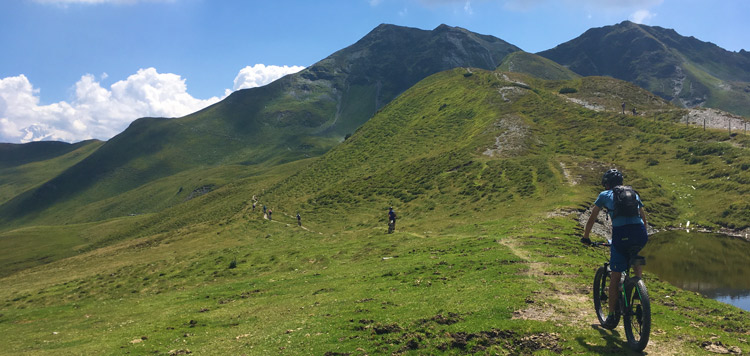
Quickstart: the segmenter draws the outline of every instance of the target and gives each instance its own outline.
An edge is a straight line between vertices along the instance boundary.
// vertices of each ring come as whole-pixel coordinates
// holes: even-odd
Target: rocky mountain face
[[[315,129],[320,133],[330,133],[342,136],[351,132],[365,122],[379,109],[401,93],[429,75],[457,67],[473,67],[492,70],[497,67],[505,56],[520,48],[494,37],[477,34],[461,28],[442,25],[430,31],[384,24],[377,27],[358,42],[334,54],[297,74],[290,76],[287,80],[288,85],[276,109],[265,113],[271,117],[281,117],[283,122],[293,125],[303,125]],[[329,110],[317,111],[306,108],[291,112],[285,104],[305,100],[317,107],[329,107]]]
[[[563,65],[583,76],[600,75],[613,77],[634,83],[666,99],[679,106],[688,107],[704,106],[717,108],[745,116],[750,115],[750,69],[750,55],[747,51],[733,52],[727,51],[712,43],[701,41],[693,37],[685,37],[673,30],[654,26],[641,25],[626,21],[616,25],[590,29],[579,37],[538,54]]]

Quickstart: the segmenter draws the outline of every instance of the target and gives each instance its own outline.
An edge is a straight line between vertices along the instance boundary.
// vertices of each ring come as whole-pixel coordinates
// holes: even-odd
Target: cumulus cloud
[[[163,117],[173,117],[184,116],[221,100],[216,97],[204,100],[193,98],[187,91],[185,80],[178,75],[167,73],[158,73],[154,67],[140,70],[126,79],[112,84],[109,89],[102,87],[93,75],[84,75],[75,85],[75,99],[71,102],[60,102],[47,105],[39,105],[39,92],[24,75],[0,79],[0,142],[8,142],[19,143],[42,140],[56,140],[72,142],[93,138],[106,140],[122,131],[135,119],[146,116]]]
[[[271,65],[267,66],[263,64],[257,64],[253,66],[247,66],[240,71],[234,80],[233,90],[252,88],[262,86],[272,82],[288,74],[294,74],[306,68],[302,66],[279,66]]]
[[[652,13],[648,10],[639,10],[634,13],[630,15],[629,19],[633,22],[640,24],[647,24],[657,15],[654,13]]]

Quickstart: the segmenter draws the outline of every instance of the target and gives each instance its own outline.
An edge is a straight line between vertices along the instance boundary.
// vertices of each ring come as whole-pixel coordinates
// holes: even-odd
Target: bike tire
[[[627,341],[630,348],[638,352],[643,351],[649,342],[651,323],[650,299],[645,284],[641,278],[635,277],[626,285],[626,296],[629,303],[624,315],[624,325]]]
[[[599,321],[600,325],[604,325],[606,319],[608,314],[608,308],[610,276],[611,272],[607,270],[607,267],[601,266],[597,271],[594,278],[593,292],[593,296],[595,312]],[[619,323],[619,313],[616,313],[615,318],[616,323]]]

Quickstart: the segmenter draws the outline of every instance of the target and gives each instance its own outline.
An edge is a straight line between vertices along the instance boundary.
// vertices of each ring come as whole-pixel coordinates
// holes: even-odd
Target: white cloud
[[[473,9],[472,9],[470,1],[466,1],[465,5],[464,6],[464,10],[467,14],[472,15],[473,15]]]
[[[223,98],[215,97],[203,100],[192,97],[187,91],[186,81],[177,74],[160,73],[154,68],[141,69],[135,74],[113,84],[108,88],[103,87],[94,75],[86,74],[74,85],[74,99],[70,102],[63,101],[47,105],[40,105],[39,92],[24,75],[0,79],[0,142],[21,143],[42,140],[55,140],[73,142],[94,138],[106,140],[121,132],[134,120],[141,117],[180,117],[197,111],[221,100],[235,90],[263,86],[285,75],[298,72],[306,67],[299,66],[281,66],[257,64],[241,69],[235,79],[233,89],[226,89]],[[100,80],[106,79],[108,75],[103,73]]]
[[[253,66],[247,66],[240,71],[234,80],[233,90],[252,88],[262,86],[272,82],[288,74],[294,74],[306,68],[302,66],[279,66],[271,65],[267,66],[263,64],[257,64]]]
[[[651,11],[645,10],[639,10],[634,13],[630,15],[629,19],[633,22],[640,24],[647,24],[657,15],[654,13],[649,12]]]
[[[369,0],[369,4],[374,7],[380,5],[382,2],[382,0]]]
[[[158,73],[154,67],[140,70],[126,79],[115,83],[109,89],[102,87],[93,75],[84,75],[75,85],[75,99],[70,103],[64,101],[48,105],[39,105],[39,90],[34,88],[24,75],[0,79],[0,142],[11,142],[15,143],[42,140],[56,140],[72,142],[93,138],[106,140],[122,131],[135,119],[146,116],[163,117],[176,117],[183,116],[201,109],[220,100],[216,97],[204,100],[193,98],[187,91],[185,80],[178,75],[167,73]]]

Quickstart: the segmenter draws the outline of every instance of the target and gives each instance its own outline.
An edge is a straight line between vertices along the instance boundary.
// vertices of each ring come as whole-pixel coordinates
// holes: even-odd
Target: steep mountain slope
[[[61,142],[37,142],[25,144],[0,144],[0,204],[4,203],[10,199],[55,177],[73,165],[85,158],[101,146],[104,142],[96,141],[85,141],[75,144],[69,144]]]
[[[703,106],[717,108],[744,116],[750,116],[750,57],[747,52],[729,52],[709,42],[704,42],[692,37],[683,37],[673,30],[637,24],[626,21],[616,25],[590,29],[579,37],[538,54],[559,63],[584,76],[605,75],[632,82],[680,106],[688,107]]]
[[[95,140],[91,140],[72,144],[61,142],[47,141],[33,142],[26,144],[20,144],[0,143],[0,169],[20,166],[26,164],[55,158],[69,153],[87,145],[101,143]]]
[[[251,170],[321,154],[340,142],[345,134],[352,132],[397,95],[428,75],[455,67],[473,67],[494,69],[504,56],[519,49],[495,37],[479,35],[463,29],[442,25],[431,31],[381,24],[357,43],[334,54],[297,74],[287,76],[264,87],[238,91],[219,103],[196,113],[177,119],[142,118],[136,121],[126,130],[106,143],[92,155],[33,191],[23,193],[0,207],[0,221],[44,218],[44,211],[60,203],[68,210],[116,196],[156,180],[198,167],[234,164],[247,166]],[[138,208],[125,204],[87,218],[95,220],[139,212],[155,211],[162,205],[164,197],[138,198]],[[183,182],[176,180],[171,188],[182,191]],[[201,185],[186,187],[188,192]]]
[[[506,56],[498,69],[504,71],[522,73],[528,74],[537,78],[549,80],[566,80],[578,78],[581,76],[568,69],[548,59],[535,54],[519,51]]]
[[[430,215],[433,210],[460,214],[469,207],[485,211],[528,203],[528,199],[551,200],[569,189],[568,184],[583,179],[588,193],[596,189],[601,169],[613,165],[625,170],[630,181],[650,197],[652,222],[657,225],[671,225],[679,215],[712,226],[718,224],[743,228],[750,227],[750,205],[745,203],[750,182],[750,158],[747,154],[748,139],[742,135],[733,139],[725,133],[713,133],[674,125],[685,114],[652,94],[632,84],[606,77],[589,77],[566,81],[545,81],[514,73],[454,70],[433,76],[421,82],[385,107],[348,140],[302,171],[266,191],[266,199],[279,202],[286,211],[301,210],[324,221],[341,219],[351,224],[375,224],[371,210],[398,204],[410,211]],[[689,202],[662,188],[664,184],[680,181],[682,187],[689,178],[698,184]],[[637,106],[645,117],[621,116],[618,104],[625,100]],[[574,88],[577,92],[564,95],[557,93],[564,87]],[[730,191],[743,192],[737,198],[726,194]],[[724,142],[731,139],[739,148]]]

